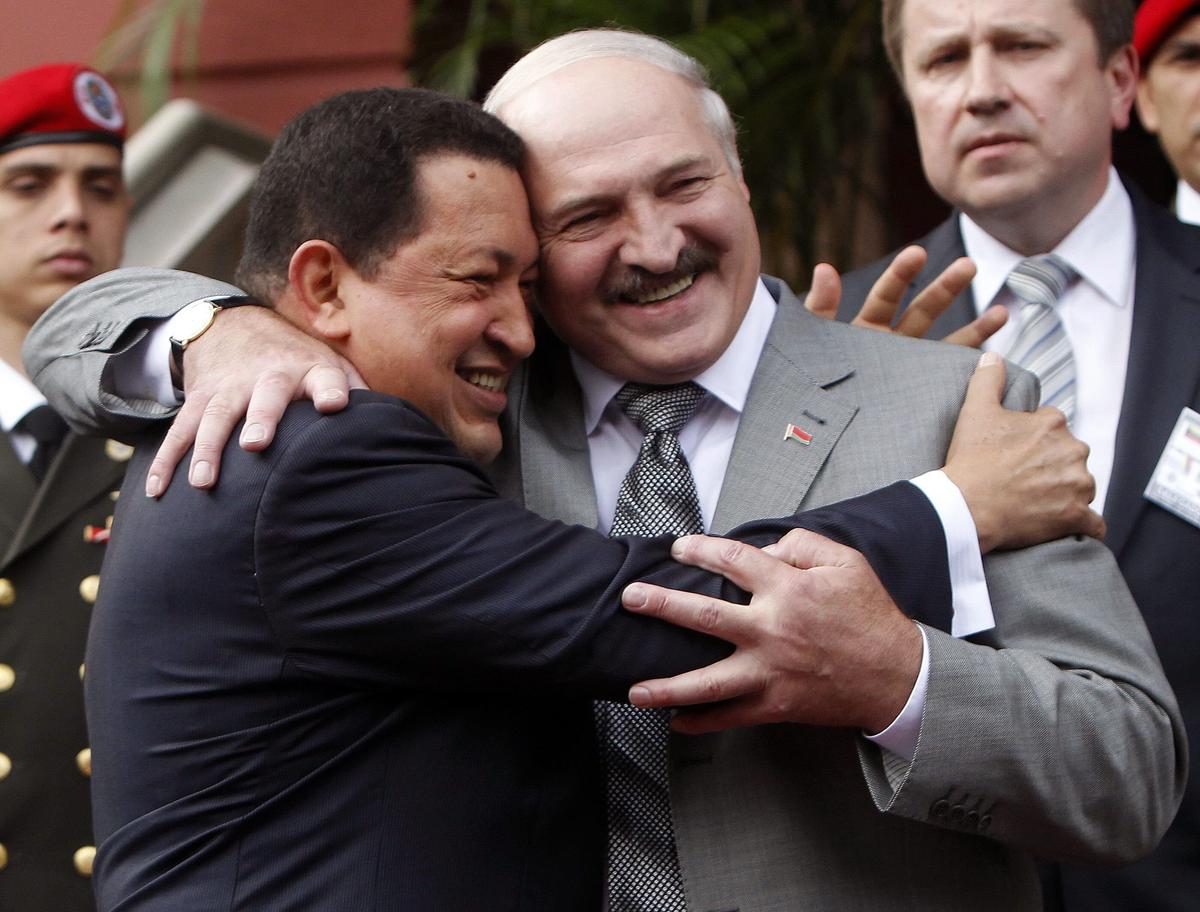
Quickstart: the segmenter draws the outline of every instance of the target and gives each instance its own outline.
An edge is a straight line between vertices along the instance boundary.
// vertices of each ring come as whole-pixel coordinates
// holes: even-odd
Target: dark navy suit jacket
[[[1061,884],[1051,883],[1051,890],[1061,889],[1062,908],[1072,910],[1195,909],[1200,898],[1200,693],[1200,529],[1145,499],[1143,493],[1182,408],[1200,409],[1200,228],[1181,223],[1127,184],[1133,205],[1136,235],[1136,271],[1132,335],[1126,383],[1117,432],[1115,459],[1104,511],[1109,531],[1106,539],[1144,617],[1181,708],[1190,742],[1190,777],[1179,813],[1156,851],[1144,861],[1118,869],[1062,866]],[[908,300],[965,252],[956,213],[918,243],[929,251],[927,266],[912,284]],[[846,275],[839,318],[851,319],[890,258]],[[973,320],[976,314],[969,288],[933,326],[929,336],[939,338]],[[1048,904],[1054,908],[1058,897],[1049,895]]]
[[[639,578],[727,597],[740,594],[721,579],[668,560],[669,539],[607,539],[593,531],[542,519],[498,498],[484,475],[412,406],[379,394],[356,391],[346,412],[321,418],[305,403],[291,407],[269,452],[254,455],[228,446],[218,487],[196,492],[179,476],[157,503],[140,494],[153,446],[140,447],[121,498],[88,647],[87,702],[93,749],[97,890],[100,910],[303,910],[473,912],[480,910],[586,910],[600,906],[603,850],[602,817],[589,699],[622,698],[631,682],[697,667],[727,654],[728,645],[618,608],[623,585]],[[799,522],[864,549],[906,612],[946,625],[950,590],[941,528],[925,497],[906,483],[805,516]],[[796,524],[792,519],[741,527],[740,537],[764,544]]]

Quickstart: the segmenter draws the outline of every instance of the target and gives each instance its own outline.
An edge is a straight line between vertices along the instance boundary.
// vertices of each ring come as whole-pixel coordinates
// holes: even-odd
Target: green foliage
[[[823,257],[845,264],[851,260],[860,202],[873,218],[882,218],[867,179],[877,171],[884,87],[889,77],[877,34],[879,27],[878,0],[692,0],[685,2],[630,0],[423,0],[418,4],[413,71],[419,84],[479,99],[509,64],[541,41],[575,28],[605,26],[632,28],[666,38],[702,62],[737,118],[746,177],[763,237],[766,267],[804,288],[812,265]]]
[[[141,119],[147,119],[170,98],[174,51],[178,40],[182,57],[182,71],[194,74],[197,64],[199,26],[206,0],[152,0],[144,4],[136,0],[121,0],[110,28],[98,48],[94,62],[97,69],[107,72],[132,63],[140,63],[138,102]]]

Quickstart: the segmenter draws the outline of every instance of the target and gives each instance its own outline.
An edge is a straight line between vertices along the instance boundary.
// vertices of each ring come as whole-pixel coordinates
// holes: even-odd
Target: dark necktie
[[[36,443],[35,451],[29,463],[29,469],[37,480],[42,480],[50,466],[68,430],[66,423],[47,405],[39,405],[29,412],[15,425],[14,430],[28,434]]]
[[[667,766],[669,714],[666,710],[646,710],[619,703],[595,703],[597,728],[604,753],[607,782],[608,843],[607,891],[609,912],[685,912],[686,908],[672,824]],[[706,393],[692,382],[663,388],[632,383],[623,387],[614,400],[645,434],[639,454],[621,485],[610,536],[680,535],[704,531],[694,479],[677,436]]]
[[[1073,418],[1076,396],[1076,372],[1072,348],[1055,305],[1077,276],[1075,270],[1058,256],[1050,254],[1023,259],[1006,278],[1006,285],[1023,303],[1017,335],[1007,354],[1008,359],[1025,368],[1038,377],[1041,387],[1041,404],[1061,408],[1069,423]]]

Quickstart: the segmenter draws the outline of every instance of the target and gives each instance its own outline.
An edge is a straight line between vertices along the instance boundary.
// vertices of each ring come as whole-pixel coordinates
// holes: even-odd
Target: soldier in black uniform
[[[88,780],[92,767],[82,703],[83,656],[91,603],[96,599],[109,519],[130,449],[114,441],[101,441],[72,435],[24,375],[19,348],[30,326],[49,305],[72,286],[119,264],[130,206],[121,171],[125,120],[116,92],[99,74],[79,65],[63,64],[27,70],[0,81],[0,431],[0,720],[0,909],[4,912],[71,912],[94,909],[90,878],[93,850]]]

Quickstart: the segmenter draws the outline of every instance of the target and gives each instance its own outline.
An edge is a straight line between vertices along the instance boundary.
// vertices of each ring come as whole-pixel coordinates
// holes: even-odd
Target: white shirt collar
[[[1178,183],[1175,201],[1175,209],[1177,217],[1182,221],[1192,224],[1200,225],[1200,192],[1181,179]]]
[[[0,429],[6,432],[11,432],[16,424],[35,407],[46,404],[46,399],[34,385],[21,373],[0,358]]]
[[[1118,307],[1128,306],[1132,298],[1131,287],[1135,257],[1135,237],[1132,206],[1128,195],[1114,169],[1110,168],[1108,182],[1104,194],[1094,207],[1052,251],[1068,262],[1084,280],[1096,289],[1104,300]],[[965,214],[960,214],[960,227],[966,253],[976,262],[977,272],[972,284],[976,310],[981,313],[994,302],[1011,270],[1023,257],[991,236]]]
[[[775,315],[776,303],[763,283],[759,278],[748,310],[733,340],[716,362],[693,379],[699,385],[739,415],[744,408],[752,378]],[[589,435],[595,430],[606,407],[626,381],[599,368],[572,350],[570,357],[582,391],[585,427]]]

